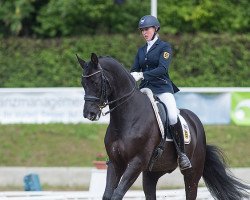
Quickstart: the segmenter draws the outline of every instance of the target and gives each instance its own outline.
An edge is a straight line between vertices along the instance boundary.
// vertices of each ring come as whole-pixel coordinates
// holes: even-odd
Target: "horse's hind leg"
[[[160,177],[166,173],[167,172],[153,172],[145,171],[147,172],[143,172],[143,189],[145,194],[146,200],[156,200],[156,186],[158,181]]]
[[[193,169],[191,170],[186,173],[184,173],[185,190],[186,194],[186,200],[195,200],[197,198],[198,184],[201,177],[201,173],[194,172],[195,169]]]

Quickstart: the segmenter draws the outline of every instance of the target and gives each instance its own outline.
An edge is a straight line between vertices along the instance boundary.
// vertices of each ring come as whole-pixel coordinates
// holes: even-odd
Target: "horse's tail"
[[[249,186],[242,183],[234,176],[232,174],[228,169],[223,154],[216,146],[208,145],[207,144],[206,151],[206,157],[204,169],[203,174],[203,179],[211,194],[215,199],[222,200],[236,200],[245,199],[243,198],[249,199],[249,194],[247,190],[249,190],[250,188]]]

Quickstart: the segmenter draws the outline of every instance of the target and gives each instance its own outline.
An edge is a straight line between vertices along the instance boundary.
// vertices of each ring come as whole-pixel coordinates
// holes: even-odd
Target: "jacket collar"
[[[160,38],[158,38],[149,50],[147,53],[147,42],[143,47],[144,54],[147,54],[151,51],[156,48],[156,47],[160,42],[161,41]]]
[[[152,47],[154,43],[158,40],[158,36],[156,34],[154,38],[154,39],[150,41],[147,41],[148,48],[149,46]]]

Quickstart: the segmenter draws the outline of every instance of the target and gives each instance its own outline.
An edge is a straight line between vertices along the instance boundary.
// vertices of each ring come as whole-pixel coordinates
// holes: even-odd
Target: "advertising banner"
[[[183,92],[185,93],[180,92],[175,94],[178,109],[179,108],[183,108],[188,109],[195,113],[199,118],[203,124],[229,124],[230,122],[230,108],[231,104],[230,99],[230,93],[195,93]]]
[[[86,123],[91,122],[83,117],[84,95],[83,89],[62,88],[46,89],[38,89],[8,89],[0,91],[0,123],[4,124],[23,123]],[[100,118],[99,123],[109,123],[109,115]]]
[[[99,121],[91,122],[90,120],[83,118],[84,94],[84,90],[81,88],[0,88],[0,124],[27,123],[109,123],[110,115],[102,116],[100,117]],[[182,108],[189,109],[197,115],[204,124],[230,124],[230,122],[240,125],[250,125],[250,90],[246,91],[234,91],[222,89],[209,91],[207,88],[200,89],[194,88],[196,89],[183,90],[175,94],[177,104],[178,108]],[[108,111],[108,107],[106,107],[103,111],[104,112]]]
[[[231,108],[231,117],[233,122],[238,125],[250,125],[250,92],[233,92],[231,98],[231,103],[232,101]]]

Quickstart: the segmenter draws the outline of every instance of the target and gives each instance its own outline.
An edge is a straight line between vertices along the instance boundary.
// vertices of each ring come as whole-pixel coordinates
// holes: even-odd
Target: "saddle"
[[[140,90],[143,94],[147,95],[150,100],[152,106],[157,120],[161,135],[162,139],[163,139],[166,141],[173,142],[173,138],[171,133],[169,121],[167,111],[167,109],[164,103],[156,96],[155,96],[149,88],[143,88]],[[184,140],[185,144],[189,144],[191,140],[189,128],[186,121],[185,120],[180,114],[180,112],[178,109],[178,116],[182,125],[183,134],[184,136]]]
[[[171,142],[173,142],[173,138],[171,132],[168,116],[167,108],[165,105],[157,96],[153,95],[152,91],[148,88],[143,88],[140,90],[143,94],[147,95],[150,100],[152,106],[157,120],[161,135],[161,141],[154,151],[150,161],[149,164],[149,170],[151,171],[155,162],[162,154],[164,150],[166,141]],[[182,127],[184,138],[183,136],[185,144],[189,144],[191,140],[190,132],[187,123],[184,118],[180,115],[180,111],[178,109],[178,116],[180,120]]]

